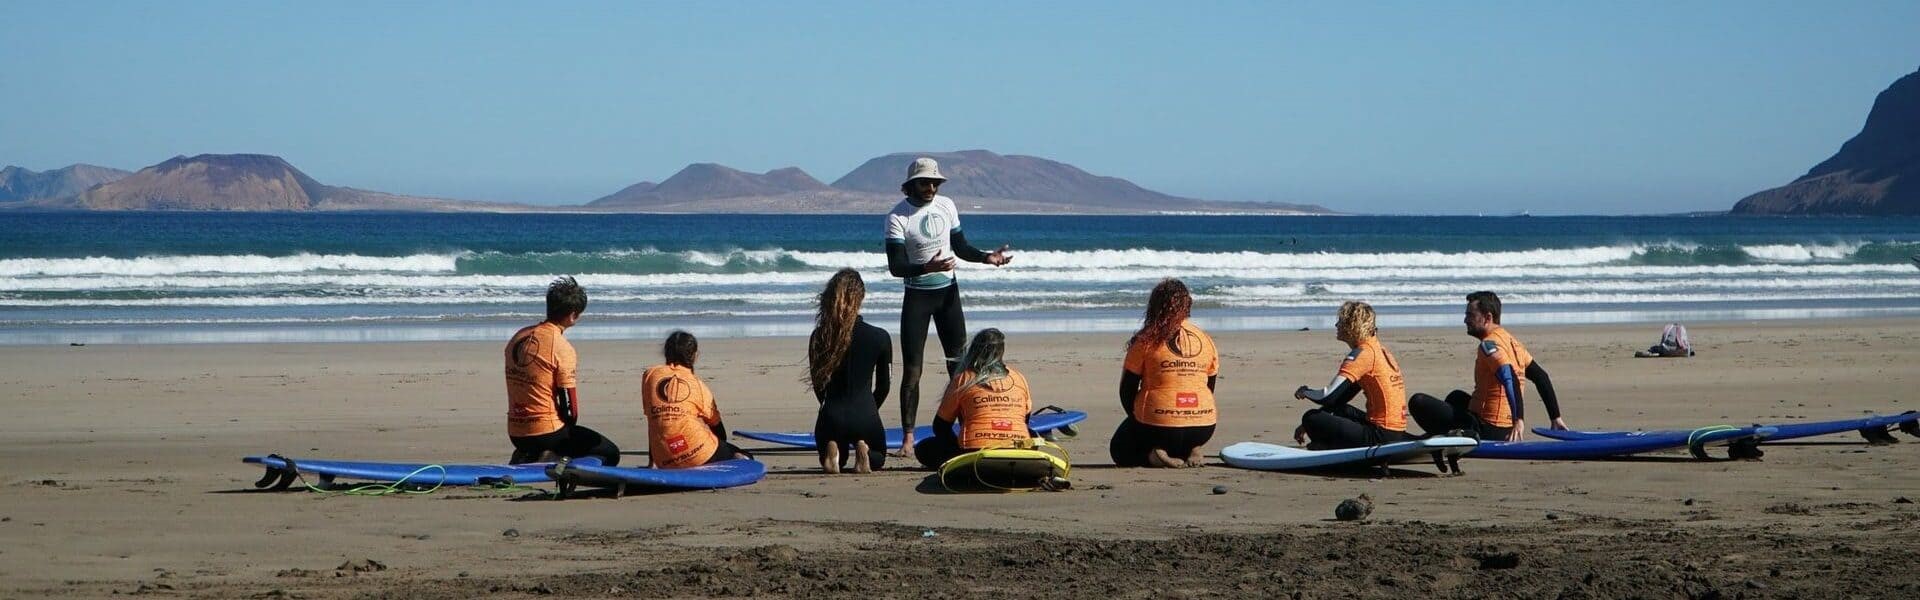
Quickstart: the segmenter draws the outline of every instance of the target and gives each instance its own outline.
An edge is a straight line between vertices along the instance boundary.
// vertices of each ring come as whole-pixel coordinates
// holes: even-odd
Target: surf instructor
[[[885,245],[890,275],[904,278],[905,288],[901,314],[900,338],[903,366],[900,387],[900,405],[904,435],[901,456],[912,456],[927,329],[930,322],[937,329],[949,379],[954,373],[955,363],[967,337],[958,284],[953,272],[957,260],[1001,266],[1012,260],[1006,244],[992,252],[983,252],[969,243],[963,233],[955,204],[937,191],[946,180],[933,158],[920,157],[910,164],[906,181],[900,186],[905,198],[886,215]]]

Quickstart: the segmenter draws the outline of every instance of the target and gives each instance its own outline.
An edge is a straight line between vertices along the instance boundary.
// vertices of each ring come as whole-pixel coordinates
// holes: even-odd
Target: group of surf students
[[[946,180],[933,159],[919,157],[909,167],[901,202],[887,214],[885,243],[889,273],[905,282],[900,324],[902,369],[899,402],[904,443],[897,455],[933,468],[962,453],[1013,445],[1028,439],[1032,397],[1026,376],[1005,363],[1006,337],[999,329],[983,329],[968,339],[955,267],[957,259],[1001,267],[1013,259],[1007,245],[986,253],[966,241],[955,204],[937,191]],[[1477,340],[1473,391],[1455,390],[1442,399],[1422,393],[1408,397],[1398,361],[1377,339],[1374,309],[1364,302],[1345,302],[1339,309],[1335,336],[1352,348],[1325,388],[1299,387],[1293,397],[1316,405],[1304,414],[1294,436],[1311,450],[1363,447],[1425,437],[1407,432],[1409,418],[1430,435],[1465,435],[1484,440],[1518,441],[1524,434],[1524,396],[1529,382],[1537,388],[1553,428],[1566,429],[1548,373],[1500,323],[1501,302],[1492,291],[1467,295],[1464,325]],[[1117,392],[1125,416],[1110,440],[1110,457],[1118,467],[1199,467],[1219,419],[1214,396],[1221,360],[1213,339],[1190,320],[1193,298],[1184,282],[1168,277],[1151,290],[1141,326],[1128,341]],[[879,413],[891,389],[892,339],[859,315],[867,290],[859,272],[848,267],[833,274],[819,295],[816,326],[808,338],[806,383],[819,404],[813,432],[822,471],[866,473],[883,468],[888,457],[886,432]],[[579,321],[587,306],[586,292],[573,277],[562,277],[548,286],[546,320],[518,331],[504,349],[513,464],[591,456],[610,466],[620,463],[620,448],[600,433],[578,424],[577,354],[563,333]],[[752,456],[730,442],[714,396],[695,372],[699,345],[693,334],[676,330],[663,342],[663,363],[646,369],[641,381],[651,467],[681,468]],[[949,372],[929,439],[914,440],[924,348],[929,324],[936,330]],[[1364,408],[1352,403],[1364,393]]]

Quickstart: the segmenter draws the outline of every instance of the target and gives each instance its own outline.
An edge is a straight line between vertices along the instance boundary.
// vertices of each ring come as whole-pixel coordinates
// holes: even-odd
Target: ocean
[[[864,312],[870,322],[894,330],[903,286],[885,272],[882,215],[713,215],[392,213],[255,214],[193,213],[0,213],[0,344],[500,340],[542,317],[545,285],[557,275],[574,275],[589,289],[590,309],[570,337],[581,339],[657,339],[677,327],[705,337],[804,335],[810,328],[815,296],[831,272],[844,266],[861,270],[870,288]],[[1508,323],[1599,323],[1920,315],[1920,218],[1255,216],[1084,216],[962,215],[964,231],[983,250],[1010,243],[1015,260],[1004,269],[963,263],[958,272],[970,327],[1026,331],[1125,331],[1137,327],[1148,290],[1163,277],[1181,277],[1196,293],[1196,319],[1218,330],[1326,328],[1342,300],[1365,300],[1378,307],[1383,327],[1457,325],[1464,294],[1486,288],[1502,295]]]

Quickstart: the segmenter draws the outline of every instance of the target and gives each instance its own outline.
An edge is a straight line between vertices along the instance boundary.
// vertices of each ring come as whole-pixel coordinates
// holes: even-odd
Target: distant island
[[[1733,207],[1732,214],[1867,215],[1920,215],[1920,70],[1900,78],[1877,96],[1861,132],[1843,144],[1838,152],[1787,185],[1759,192],[1744,198]]]
[[[277,156],[258,154],[209,154],[176,157],[133,173],[81,164],[43,174],[12,167],[0,173],[0,209],[47,210],[356,211],[546,211],[704,213],[882,213],[902,198],[897,187],[908,163],[917,156],[935,157],[951,180],[941,192],[975,213],[1154,214],[1168,213],[1331,214],[1327,209],[1315,205],[1210,201],[1173,196],[1146,189],[1120,178],[1094,175],[1068,164],[1037,157],[997,154],[983,149],[954,152],[895,153],[871,159],[829,186],[794,166],[756,174],[713,163],[695,163],[658,183],[645,180],[579,206],[537,206],[408,196],[322,184]]]

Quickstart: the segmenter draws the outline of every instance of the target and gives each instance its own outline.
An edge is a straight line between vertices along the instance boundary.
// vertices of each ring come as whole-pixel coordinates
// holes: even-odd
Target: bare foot
[[[1185,466],[1190,467],[1205,467],[1203,449],[1199,447],[1195,447],[1185,459]]]
[[[821,465],[823,470],[826,474],[833,475],[840,473],[840,456],[838,442],[829,441],[825,441],[825,454],[821,458]]]
[[[889,456],[910,459],[915,458],[914,450],[915,440],[911,429],[907,429],[903,434],[902,447],[895,451],[889,452]]]
[[[870,474],[872,471],[870,457],[870,447],[864,440],[856,442],[854,451],[857,453],[853,458],[855,463],[855,472],[861,474]]]
[[[1158,448],[1153,449],[1148,458],[1149,465],[1161,468],[1179,468],[1185,466],[1185,462],[1171,458],[1165,450]]]

